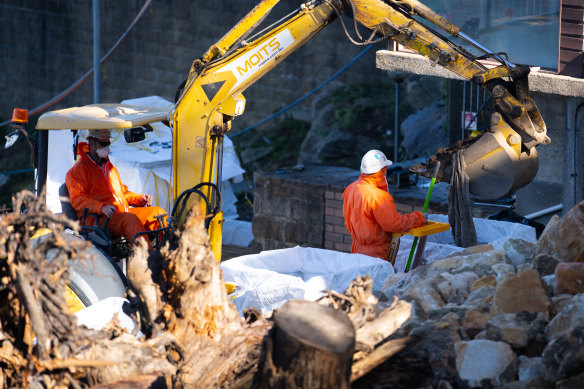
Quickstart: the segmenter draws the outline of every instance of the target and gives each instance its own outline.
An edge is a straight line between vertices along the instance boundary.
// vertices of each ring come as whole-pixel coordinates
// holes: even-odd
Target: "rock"
[[[547,343],[543,334],[544,333],[538,333],[532,341],[527,347],[522,350],[523,355],[531,358],[536,357],[540,357]]]
[[[557,295],[566,293],[573,294],[584,293],[584,262],[578,262],[574,263],[559,263],[555,269],[555,281],[554,294]]]
[[[409,158],[412,159],[419,157],[423,157],[434,154],[438,147],[443,147],[448,146],[449,142],[447,133],[444,129],[446,124],[447,112],[443,101],[439,100],[432,104],[409,116],[401,123],[401,133],[403,137],[401,145],[407,152]]]
[[[538,254],[534,259],[531,264],[533,268],[539,272],[543,276],[553,274],[557,265],[560,261],[552,255],[546,254]]]
[[[555,387],[554,385],[548,382],[543,378],[535,378],[525,381],[517,381],[511,382],[502,386],[501,385],[501,389],[554,389]]]
[[[584,372],[577,375],[558,381],[555,386],[555,389],[579,389],[584,388]]]
[[[564,262],[584,262],[584,232],[584,201],[582,201],[576,205],[565,215],[556,222],[548,225],[538,240],[536,251],[537,254],[544,254],[553,255]]]
[[[486,324],[493,315],[487,312],[482,312],[474,310],[468,310],[465,315],[462,323],[462,327],[469,338],[473,338],[479,333],[485,329]]]
[[[546,340],[549,342],[558,337],[565,335],[570,332],[575,328],[584,326],[584,295],[580,294],[573,297],[569,304],[566,305],[550,322],[546,328],[545,331]]]
[[[491,251],[495,249],[494,248],[493,245],[489,244],[477,244],[479,245],[471,246],[466,248],[462,251],[451,254],[446,257],[463,256]]]
[[[433,320],[437,320],[442,318],[446,315],[453,314],[457,315],[459,317],[464,317],[468,309],[467,307],[466,307],[451,303],[449,303],[439,308],[429,311],[427,315],[429,319]]]
[[[407,278],[410,273],[396,273],[388,276],[384,281],[382,288],[382,290],[390,300],[390,302],[393,298],[393,294],[389,295],[384,292],[388,291],[387,292],[393,291],[393,289],[402,279]]]
[[[545,375],[547,380],[554,382],[580,374],[584,369],[584,336],[584,327],[575,327],[572,331],[565,335],[560,336],[551,341],[545,348],[542,354],[542,359],[545,366]]]
[[[269,146],[257,146],[259,147],[248,148],[243,150],[240,154],[241,159],[244,164],[249,164],[262,158],[269,154],[273,151],[273,147]]]
[[[508,264],[508,260],[504,252],[492,250],[491,251],[472,254],[464,256],[457,256],[444,258],[431,262],[427,265],[418,267],[408,273],[402,274],[397,274],[389,277],[385,280],[382,291],[391,301],[394,295],[399,298],[403,298],[407,291],[418,286],[424,285],[436,288],[441,282],[445,281],[444,275],[447,273],[453,275],[466,272],[474,272],[479,278],[497,274],[493,270],[499,264],[506,264],[513,269],[513,266]],[[443,306],[444,302],[438,304],[436,300],[437,305],[434,309]],[[435,293],[442,299],[438,292]],[[510,270],[505,267],[505,271]]]
[[[518,266],[522,264],[531,262],[533,260],[536,247],[536,243],[527,241],[520,239],[509,239],[502,243],[502,249],[505,253],[511,264]]]
[[[415,300],[408,303],[411,305],[411,313],[409,318],[395,331],[394,336],[399,338],[400,337],[404,337],[410,334],[413,329],[419,327],[428,319],[426,314]]]
[[[560,295],[556,295],[551,298],[552,302],[552,306],[554,315],[555,315],[561,311],[571,302],[574,295],[568,294],[562,294]]]
[[[435,285],[436,281],[433,282],[431,278],[427,284],[422,283],[408,289],[403,295],[403,297],[409,297],[415,300],[426,313],[439,309],[445,305],[445,304],[440,295],[436,289]]]
[[[488,312],[492,304],[493,297],[496,290],[494,287],[488,286],[483,286],[471,292],[465,302],[461,305],[469,309],[476,310],[482,312]]]
[[[531,358],[521,355],[518,359],[518,377],[520,381],[528,381],[535,378],[543,378],[545,373],[545,367],[541,357],[537,357]]]
[[[450,303],[461,304],[468,297],[472,283],[478,279],[477,275],[473,272],[464,272],[454,275],[447,273],[443,273],[442,276],[446,280],[437,285],[437,289],[445,302]]]
[[[474,282],[471,288],[472,292],[473,291],[483,286],[490,286],[494,288],[496,287],[496,277],[494,276],[487,276],[479,279]]]
[[[412,330],[410,335],[422,339],[417,346],[423,349],[428,356],[428,361],[432,369],[434,377],[434,382],[438,382],[443,379],[450,382],[456,382],[457,373],[454,365],[455,355],[454,345],[461,340],[459,334],[459,327],[458,322],[460,318],[456,315],[451,313],[436,321],[428,320],[421,326]]]
[[[495,272],[496,276],[496,281],[497,283],[501,282],[504,278],[511,274],[517,273],[516,272],[515,266],[512,265],[508,263],[498,263],[493,266],[492,269]]]
[[[474,340],[470,341],[462,341],[454,344],[456,356],[456,366],[459,377],[465,384],[471,387],[498,386],[512,381],[516,373],[516,366],[515,355],[509,345],[505,343],[486,340]]]
[[[516,272],[518,273],[527,270],[532,269],[532,267],[530,263],[524,263],[516,266]]]
[[[358,167],[363,155],[370,149],[377,149],[385,151],[393,149],[393,137],[386,136],[386,127],[382,124],[384,115],[384,102],[371,96],[357,96],[352,93],[365,93],[364,89],[358,87],[347,94],[347,88],[340,88],[328,90],[323,90],[313,99],[310,121],[310,128],[300,147],[297,163],[306,165],[311,164],[324,164],[342,166],[353,166]],[[374,85],[374,89],[383,88],[383,84]]]
[[[495,315],[486,323],[485,328],[486,332],[485,337],[490,340],[499,341],[503,341],[511,345],[513,348],[518,349],[526,347],[535,337],[539,333],[544,329],[545,321],[542,312],[533,313],[522,311],[517,313]]]
[[[530,269],[519,273],[509,275],[502,280],[497,286],[491,307],[491,312],[495,314],[506,313],[517,313],[522,311],[533,312],[541,312],[546,320],[549,320],[551,308],[551,302],[545,285],[538,272],[534,269]]]
[[[552,296],[556,293],[554,293],[555,285],[555,274],[550,274],[552,275],[547,275],[542,277],[542,279],[544,283],[545,284],[549,295]]]
[[[546,234],[552,229],[556,227],[554,227],[560,220],[560,216],[559,216],[556,214],[554,214],[550,219],[546,225],[543,231],[542,230],[542,235]]]

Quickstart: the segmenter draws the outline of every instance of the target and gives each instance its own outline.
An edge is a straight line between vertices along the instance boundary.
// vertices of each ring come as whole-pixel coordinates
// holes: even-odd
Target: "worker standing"
[[[351,253],[359,253],[388,260],[390,244],[393,232],[403,232],[416,227],[422,227],[425,223],[425,216],[420,212],[414,212],[407,214],[399,214],[395,207],[393,198],[388,191],[388,184],[386,179],[387,167],[393,163],[380,150],[370,150],[363,156],[360,169],[361,173],[359,179],[348,186],[343,193],[343,213],[346,226],[353,240],[351,249]]]
[[[159,228],[159,223],[155,217],[166,213],[162,208],[151,206],[152,196],[145,194],[138,194],[130,191],[122,182],[118,171],[111,163],[109,159],[110,134],[109,130],[91,130],[86,142],[79,143],[78,148],[79,159],[66,175],[66,185],[69,192],[71,203],[76,212],[78,219],[81,220],[84,209],[88,209],[90,213],[101,214],[111,218],[106,228],[115,236],[125,236],[132,242],[133,238],[136,233]],[[86,225],[93,225],[95,219],[88,215]],[[146,239],[150,242],[146,236],[141,235]]]

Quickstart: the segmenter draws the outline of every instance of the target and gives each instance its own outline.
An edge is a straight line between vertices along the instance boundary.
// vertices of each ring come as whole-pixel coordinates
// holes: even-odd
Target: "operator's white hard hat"
[[[383,168],[389,166],[393,164],[391,160],[388,160],[384,153],[378,150],[373,149],[369,151],[363,156],[360,169],[361,173],[368,174],[373,174],[379,171]]]

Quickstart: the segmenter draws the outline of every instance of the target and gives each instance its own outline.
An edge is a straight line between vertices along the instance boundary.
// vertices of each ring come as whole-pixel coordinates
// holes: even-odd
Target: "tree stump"
[[[313,302],[302,300],[291,300],[274,313],[274,325],[264,340],[262,354],[252,387],[261,388],[349,388],[353,353],[355,344],[355,331],[349,318],[342,312]]]

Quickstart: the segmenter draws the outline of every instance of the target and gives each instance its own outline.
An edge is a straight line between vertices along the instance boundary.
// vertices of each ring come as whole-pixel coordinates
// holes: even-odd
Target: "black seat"
[[[85,238],[89,240],[97,246],[105,250],[108,254],[112,255],[112,246],[113,242],[110,234],[106,227],[109,221],[108,217],[102,226],[98,224],[103,215],[89,213],[87,208],[84,210],[81,222],[81,229],[80,234]],[[65,214],[70,220],[78,221],[75,211],[71,204],[68,189],[64,182],[59,188],[58,192],[63,214]],[[85,220],[88,214],[96,219],[94,226],[85,226]]]
[[[59,188],[58,192],[59,194],[59,198],[61,205],[62,211],[69,219],[73,220],[77,220],[76,213],[70,202],[69,191],[64,182]]]

